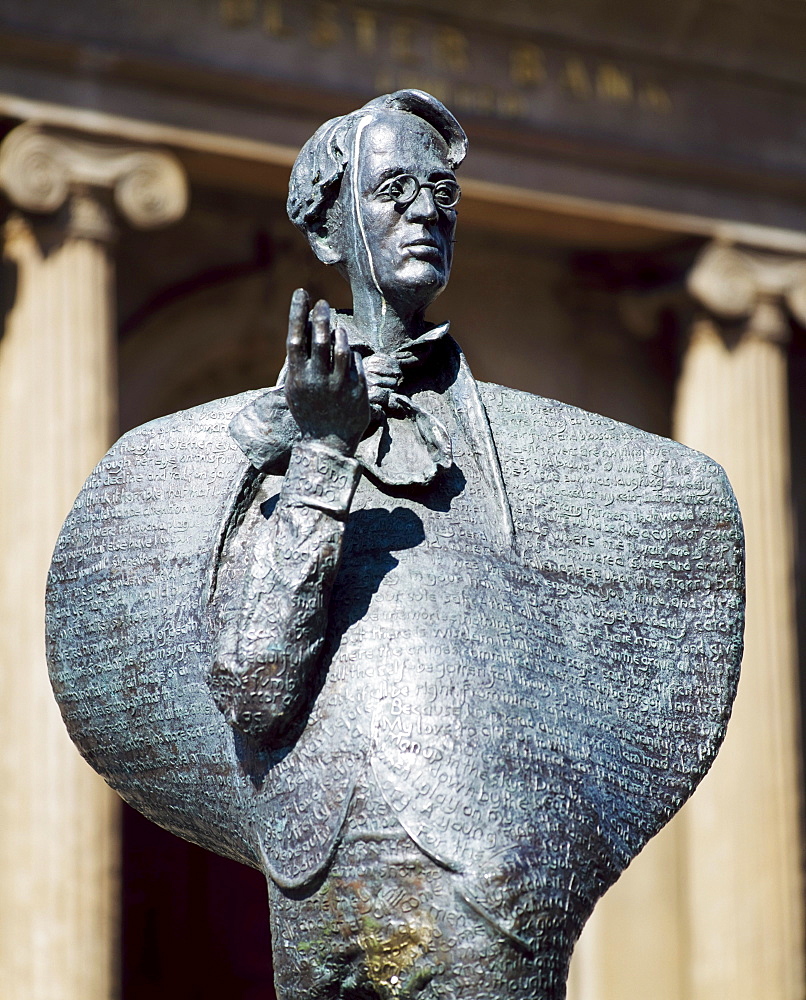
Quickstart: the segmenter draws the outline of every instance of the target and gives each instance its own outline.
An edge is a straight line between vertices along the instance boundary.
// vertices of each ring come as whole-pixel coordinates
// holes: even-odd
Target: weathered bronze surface
[[[322,262],[338,267],[352,286],[354,311],[340,314],[296,291],[290,312],[287,362],[275,388],[217,401],[152,422],[124,436],[93,472],[65,524],[54,555],[48,594],[48,650],[54,688],[71,735],[87,758],[131,804],[178,835],[263,870],[268,880],[279,997],[562,998],[572,946],[597,899],[694,790],[723,738],[738,675],[743,613],[743,542],[738,510],[723,471],[711,460],[680,445],[576,408],[474,380],[456,343],[423,315],[449,279],[459,189],[454,174],[467,149],[463,131],[443,105],[419,91],[400,91],[324,125],[302,150],[292,176],[288,211]]]

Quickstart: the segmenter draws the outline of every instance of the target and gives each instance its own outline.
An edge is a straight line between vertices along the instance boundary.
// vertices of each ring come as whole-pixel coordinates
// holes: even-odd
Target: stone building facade
[[[557,398],[683,440],[724,464],[739,499],[747,532],[748,614],[743,678],[726,746],[700,791],[603,900],[578,945],[569,990],[570,1000],[804,1000],[800,646],[806,634],[796,586],[806,576],[796,525],[806,512],[806,292],[806,7],[791,0],[645,0],[502,0],[494,6],[471,0],[321,2],[317,0],[124,0],[113,3],[0,0],[0,179],[3,237],[0,360],[0,788],[0,995],[6,1000],[203,1000],[223,993],[236,1000],[271,998],[267,923],[260,877],[175,840],[121,807],[71,748],[47,686],[42,645],[42,590],[55,535],[84,477],[119,432],[163,413],[273,381],[282,361],[285,317],[293,287],[346,306],[346,285],[315,262],[284,216],[284,191],[295,152],[321,121],[388,90],[411,86],[430,90],[458,114],[470,136],[454,278],[432,315],[449,319],[477,377]]]

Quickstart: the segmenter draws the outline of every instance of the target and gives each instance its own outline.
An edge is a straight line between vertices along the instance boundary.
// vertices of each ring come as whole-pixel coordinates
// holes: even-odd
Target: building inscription
[[[373,87],[380,92],[409,87],[425,90],[464,112],[506,118],[525,118],[538,109],[544,94],[557,90],[577,102],[633,107],[654,114],[667,114],[673,109],[671,93],[649,72],[639,72],[615,60],[546,46],[492,30],[482,31],[476,25],[466,29],[425,17],[399,16],[387,10],[325,2],[301,3],[288,0],[219,0],[220,24],[233,31],[257,28],[267,37],[320,54],[331,50],[373,66]]]

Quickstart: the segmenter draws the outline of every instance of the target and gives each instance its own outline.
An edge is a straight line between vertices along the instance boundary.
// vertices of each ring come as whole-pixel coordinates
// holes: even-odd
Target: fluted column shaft
[[[723,465],[735,490],[744,521],[747,551],[747,612],[742,677],[726,740],[713,768],[685,811],[690,998],[694,1000],[803,1000],[804,994],[798,688],[794,611],[793,542],[790,500],[790,452],[786,345],[789,327],[784,308],[799,312],[806,281],[806,264],[713,245],[702,255],[689,280],[690,291],[707,310],[694,324],[681,375],[675,413],[675,434],[681,441],[710,455]]]
[[[91,240],[71,236],[50,257],[45,257],[27,220],[16,214],[6,226],[5,263],[17,274],[17,297],[0,344],[0,519],[4,557],[0,570],[0,731],[3,735],[0,769],[4,816],[0,824],[0,995],[9,1000],[98,1000],[112,996],[117,864],[115,796],[75,753],[57,711],[45,670],[42,598],[53,542],[77,489],[110,442],[113,413],[109,292],[111,276],[105,249]]]
[[[117,995],[118,815],[117,798],[81,759],[68,738],[51,692],[44,659],[43,599],[46,574],[58,530],[79,488],[112,439],[115,417],[112,222],[105,191],[115,190],[127,164],[144,152],[76,141],[25,125],[10,133],[0,149],[0,183],[14,204],[46,215],[14,210],[5,225],[4,287],[11,292],[0,347],[0,645],[0,810],[0,996],[5,1000],[108,1000]],[[155,171],[149,183],[138,181],[154,209]],[[177,216],[175,198],[167,219]]]

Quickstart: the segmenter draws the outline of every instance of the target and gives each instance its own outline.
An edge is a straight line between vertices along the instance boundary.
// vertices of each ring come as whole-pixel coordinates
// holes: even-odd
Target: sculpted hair
[[[431,125],[446,142],[450,166],[453,170],[460,165],[467,153],[467,137],[456,119],[440,101],[425,92],[416,90],[402,90],[376,98],[353,113],[326,121],[301,149],[291,173],[287,211],[292,222],[305,233],[314,232],[323,237],[327,236],[326,218],[337,196],[343,175],[348,164],[352,138],[358,122],[368,113],[387,110],[396,110],[410,113]]]

